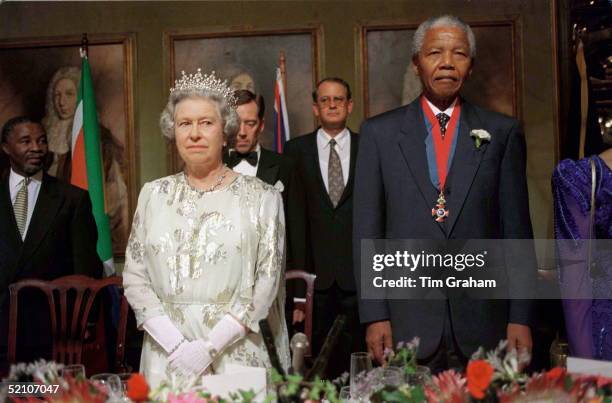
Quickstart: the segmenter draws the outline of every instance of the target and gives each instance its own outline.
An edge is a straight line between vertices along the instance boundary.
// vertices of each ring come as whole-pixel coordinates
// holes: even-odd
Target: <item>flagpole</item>
[[[281,74],[283,86],[283,91],[286,97],[287,91],[287,87],[286,66],[286,62],[285,53],[282,49],[280,52],[279,59],[279,66]]]
[[[83,33],[82,35],[81,50],[81,57],[88,57],[88,40],[87,33]]]

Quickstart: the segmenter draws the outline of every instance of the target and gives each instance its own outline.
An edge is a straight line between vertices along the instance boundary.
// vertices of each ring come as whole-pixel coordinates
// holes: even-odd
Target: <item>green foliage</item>
[[[230,393],[230,397],[232,402],[248,403],[252,403],[256,397],[256,393],[252,390],[246,391],[242,390],[238,390],[238,392],[234,393]]]
[[[385,402],[394,403],[421,403],[426,401],[424,392],[421,386],[412,387],[407,385],[403,385],[399,387],[387,386],[379,390],[370,396],[370,401],[374,403],[381,403]]]
[[[284,377],[273,370],[270,378],[276,390],[276,396],[267,396],[264,402],[269,403],[277,400],[280,402],[300,402],[306,400],[320,400],[324,399],[331,403],[340,403],[336,387],[332,382],[316,378],[311,382],[304,381],[302,376],[298,375],[285,375]]]

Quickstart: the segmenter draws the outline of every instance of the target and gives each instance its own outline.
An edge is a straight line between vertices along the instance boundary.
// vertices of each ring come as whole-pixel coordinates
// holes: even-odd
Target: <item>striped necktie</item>
[[[27,219],[28,211],[28,185],[30,182],[31,178],[27,177],[21,181],[21,186],[16,195],[14,203],[13,208],[18,229],[23,239],[26,228]]]

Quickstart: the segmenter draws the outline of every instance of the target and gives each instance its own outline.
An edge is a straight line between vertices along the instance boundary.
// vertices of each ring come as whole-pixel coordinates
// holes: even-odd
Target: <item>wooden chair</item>
[[[301,270],[287,270],[285,276],[286,280],[303,280],[306,284],[306,294],[305,298],[294,298],[294,307],[305,312],[304,326],[304,330],[309,342],[309,346],[305,356],[310,357],[311,356],[312,336],[313,303],[314,297],[314,283],[317,275]]]
[[[8,352],[8,363],[16,363],[16,349],[18,314],[18,297],[21,290],[27,288],[34,288],[40,290],[46,295],[50,310],[51,333],[53,338],[52,353],[52,360],[68,365],[82,363],[82,351],[89,317],[94,301],[100,290],[110,286],[117,286],[121,292],[119,318],[117,325],[116,349],[114,367],[115,371],[122,372],[126,370],[124,365],[125,339],[128,311],[128,303],[122,291],[122,277],[114,276],[103,279],[96,279],[82,275],[69,275],[50,281],[27,279],[9,285],[10,300]],[[73,309],[68,313],[70,305]]]

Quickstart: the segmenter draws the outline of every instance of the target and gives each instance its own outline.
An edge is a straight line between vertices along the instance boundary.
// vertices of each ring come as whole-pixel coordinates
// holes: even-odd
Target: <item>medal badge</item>
[[[446,201],[443,192],[441,192],[437,200],[435,207],[431,209],[432,216],[436,222],[444,222],[449,215],[449,211],[446,207]]]

